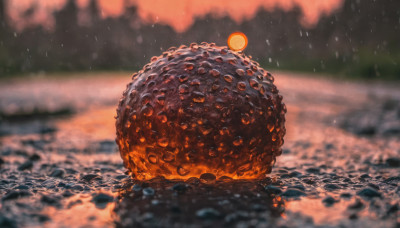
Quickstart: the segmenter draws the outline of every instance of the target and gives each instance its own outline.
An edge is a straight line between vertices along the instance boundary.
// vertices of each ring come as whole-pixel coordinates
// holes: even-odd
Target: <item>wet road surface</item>
[[[284,150],[268,178],[256,181],[217,179],[211,177],[193,178],[185,181],[157,179],[145,182],[134,181],[127,174],[116,148],[114,122],[116,104],[131,77],[125,73],[105,73],[94,75],[74,75],[70,77],[17,79],[0,83],[0,227],[224,227],[338,227],[400,227],[400,221],[400,85],[395,83],[371,83],[343,82],[302,75],[277,72],[274,76],[288,109]]]

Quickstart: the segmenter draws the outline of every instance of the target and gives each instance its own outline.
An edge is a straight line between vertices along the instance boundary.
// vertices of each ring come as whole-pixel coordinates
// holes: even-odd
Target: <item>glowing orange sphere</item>
[[[285,118],[286,108],[282,101],[282,97],[273,83],[274,79],[271,74],[260,67],[258,63],[241,53],[231,51],[226,47],[220,47],[213,44],[203,43],[175,48],[171,48],[160,56],[152,58],[150,63],[132,77],[132,81],[128,85],[118,106],[116,123],[117,135],[116,139],[125,167],[129,169],[135,178],[145,180],[160,176],[170,179],[186,179],[192,177],[200,177],[201,174],[210,173],[218,178],[224,176],[236,179],[254,179],[263,178],[272,170],[276,157],[280,155],[285,133]]]

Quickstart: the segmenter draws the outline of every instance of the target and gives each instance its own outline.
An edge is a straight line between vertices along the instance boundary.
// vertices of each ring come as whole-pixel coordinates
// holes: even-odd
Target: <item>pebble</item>
[[[19,171],[23,171],[28,169],[32,169],[33,165],[33,162],[29,160],[27,161],[26,161],[19,166],[18,169]]]
[[[177,183],[172,186],[172,190],[173,190],[179,193],[183,193],[187,191],[189,189],[189,185],[188,185],[184,183]]]
[[[82,175],[81,180],[88,182],[89,182],[95,179],[99,179],[102,177],[96,174],[87,174],[83,176]]]
[[[244,220],[249,218],[249,213],[248,213],[244,211],[236,211],[236,212],[229,214],[224,218],[227,223],[230,223],[235,222],[240,220]]]
[[[154,189],[150,187],[147,187],[142,190],[143,194],[143,195],[148,196],[153,196],[155,194],[155,190]]]
[[[340,196],[342,198],[351,198],[352,196],[352,194],[348,193],[341,193]]]
[[[29,188],[29,186],[25,185],[20,185],[14,188],[15,189],[24,190],[28,190]]]
[[[369,199],[377,197],[381,197],[382,196],[381,193],[371,188],[365,188],[357,192],[357,195],[365,198]]]
[[[332,196],[329,196],[325,197],[322,201],[325,205],[325,206],[329,207],[333,205],[336,201]]]
[[[306,193],[300,190],[291,188],[288,188],[287,190],[282,193],[282,196],[290,198],[298,198],[296,197],[306,196]]]
[[[328,191],[332,191],[340,189],[342,187],[337,186],[339,185],[333,184],[328,184],[324,185],[324,188]]]
[[[132,190],[136,192],[143,190],[142,189],[141,185],[137,184],[135,184],[132,186]]]
[[[82,191],[84,190],[84,187],[81,185],[78,184],[74,185],[71,187],[73,190]]]
[[[62,178],[63,178],[65,174],[65,170],[60,168],[57,168],[53,170],[49,176],[51,177]]]
[[[92,198],[92,202],[94,202],[96,204],[106,204],[112,202],[113,202],[114,198],[114,197],[105,193],[99,193],[95,195]]]
[[[16,191],[12,190],[2,197],[2,201],[4,201],[16,199],[24,197],[27,197],[32,195],[33,194],[28,191],[24,190]]]
[[[56,206],[60,206],[60,202],[58,198],[57,200],[57,198],[46,195],[43,195],[41,199],[41,203],[42,202],[49,205]]]
[[[348,207],[349,209],[353,209],[358,210],[363,208],[364,206],[364,204],[360,201],[362,200],[356,199],[354,203],[350,204]]]
[[[197,211],[196,210],[196,215],[198,218],[205,219],[216,219],[220,217],[221,215],[221,213],[217,210],[213,208],[204,208]]]
[[[19,227],[17,226],[17,222],[14,220],[10,218],[6,217],[1,214],[0,215],[0,227],[5,228],[15,228]]]
[[[114,178],[117,180],[122,180],[130,177],[127,175],[118,175]]]
[[[68,190],[65,190],[62,194],[62,196],[66,198],[70,197],[74,195],[74,193]]]
[[[278,187],[271,185],[267,185],[266,187],[265,185],[265,189],[269,194],[273,194],[277,195],[282,193],[282,190]]]
[[[305,191],[306,190],[304,186],[300,184],[296,185],[290,186],[290,188],[298,189],[302,191]]]
[[[386,161],[386,163],[389,167],[393,167],[395,168],[400,167],[400,158],[396,157],[390,157],[392,158],[388,158]]]
[[[39,154],[35,153],[33,154],[28,158],[32,161],[38,161],[42,158],[41,157]]]
[[[310,167],[312,168],[307,168],[305,171],[309,173],[318,174],[320,173],[320,169],[316,167]]]

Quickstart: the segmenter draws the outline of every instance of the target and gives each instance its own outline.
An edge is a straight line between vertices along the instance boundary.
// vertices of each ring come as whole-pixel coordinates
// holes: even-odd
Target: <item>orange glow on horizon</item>
[[[312,25],[316,23],[321,15],[326,15],[338,8],[342,5],[343,0],[321,0],[317,1],[311,0],[249,0],[245,1],[237,0],[193,0],[189,1],[183,0],[171,0],[167,1],[159,0],[98,0],[98,4],[101,10],[102,17],[117,16],[124,12],[127,3],[129,5],[133,4],[137,5],[140,18],[147,23],[163,23],[171,26],[178,32],[183,32],[192,25],[196,18],[200,18],[210,14],[217,17],[229,16],[235,21],[239,23],[244,20],[252,18],[257,12],[261,8],[271,11],[276,8],[280,8],[287,11],[297,6],[302,10],[303,14],[301,21],[304,25]],[[18,22],[22,23],[20,19],[23,18],[22,14],[31,7],[36,8],[36,13],[30,23],[39,23],[46,24],[50,23],[51,12],[59,9],[63,7],[67,0],[47,0],[43,1],[33,0],[9,0],[8,3],[9,14],[13,21],[16,21],[16,25],[19,26]],[[84,9],[88,4],[89,0],[76,0],[79,7]]]

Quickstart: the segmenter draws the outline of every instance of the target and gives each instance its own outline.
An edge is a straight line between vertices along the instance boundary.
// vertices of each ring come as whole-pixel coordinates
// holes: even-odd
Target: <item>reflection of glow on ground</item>
[[[79,223],[79,227],[85,227],[85,224],[90,224],[90,226],[99,227],[110,227],[114,225],[113,210],[115,207],[115,202],[109,203],[103,208],[97,208],[95,204],[91,202],[92,196],[88,194],[77,194],[67,199],[66,203],[67,207],[62,209],[58,209],[54,207],[47,207],[42,211],[51,217],[53,221],[47,224],[52,227],[76,227]],[[116,198],[118,194],[116,192],[106,191],[101,191]]]

